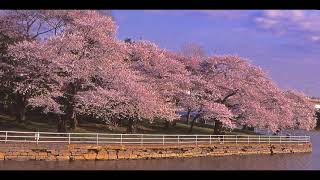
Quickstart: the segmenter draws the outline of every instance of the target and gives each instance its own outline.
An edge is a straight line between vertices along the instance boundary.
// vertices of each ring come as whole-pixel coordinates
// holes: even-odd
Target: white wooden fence
[[[9,131],[0,131],[0,143],[21,143],[25,142],[32,143],[65,143],[70,144],[74,143],[109,144],[160,144],[164,145],[167,144],[174,144],[178,145],[185,144],[212,144],[216,143],[222,144],[226,143],[243,144],[257,144],[266,143],[271,144],[292,143],[299,144],[306,143],[310,143],[310,136],[282,136],[248,135],[179,135],[157,134],[117,134],[95,133],[64,133],[42,132],[31,132]]]

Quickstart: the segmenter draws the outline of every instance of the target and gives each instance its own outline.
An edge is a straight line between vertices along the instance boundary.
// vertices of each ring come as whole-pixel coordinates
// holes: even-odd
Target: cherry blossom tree
[[[207,80],[208,84],[215,84],[216,87],[213,92],[219,97],[216,102],[224,104],[230,109],[238,120],[240,124],[256,127],[266,127],[274,131],[283,126],[288,127],[292,126],[290,118],[291,118],[292,112],[288,103],[281,89],[276,86],[268,77],[266,73],[260,68],[250,64],[245,60],[235,56],[226,56],[222,57],[213,57],[209,58],[201,64],[201,71]]]
[[[71,11],[61,10],[4,10],[0,17],[0,31],[8,35],[17,39],[24,40],[28,40],[30,41],[42,37],[52,35],[56,35],[61,32],[62,32],[65,25],[67,23],[70,21],[68,14]]]
[[[93,84],[91,80],[94,75],[99,76],[103,69],[100,65],[106,65],[106,59],[112,61],[112,58],[119,58],[119,54],[113,53],[112,48],[116,48],[116,41],[113,37],[116,29],[114,22],[109,18],[98,14],[92,11],[71,11],[66,14],[71,21],[65,25],[64,32],[59,35],[52,37],[45,41],[40,42],[36,41],[31,42],[25,41],[17,44],[10,49],[11,54],[17,59],[24,60],[35,61],[35,62],[43,59],[50,63],[53,68],[51,71],[52,74],[59,74],[54,78],[61,84],[59,91],[63,94],[60,100],[60,105],[62,100],[65,115],[65,119],[71,120],[71,127],[75,128],[77,125],[76,115],[74,110],[76,105],[76,96],[79,91],[84,91],[92,88]],[[42,96],[38,96],[39,98],[36,104],[41,105],[45,105],[44,99]],[[103,55],[109,54],[109,56],[104,56],[100,58],[96,58],[98,54]],[[57,107],[54,109],[61,109]]]
[[[184,56],[159,49],[157,46],[149,42],[141,41],[129,43],[129,47],[132,49],[130,63],[133,69],[140,71],[147,79],[149,83],[152,83],[155,88],[167,101],[176,105],[177,110],[186,109],[189,114],[190,114],[192,110],[202,115],[203,118],[206,118],[215,116],[217,119],[229,121],[230,112],[225,111],[224,105],[217,105],[212,97],[204,97],[204,93],[202,91],[202,86],[207,82],[196,76],[194,76],[188,71],[186,66],[180,58],[184,58]],[[198,62],[200,57],[189,56],[192,58],[197,59]],[[225,125],[230,125],[233,123],[229,122]],[[191,128],[192,129],[194,121],[197,117],[193,121]],[[193,63],[193,61],[188,61],[188,63]]]
[[[8,58],[5,57],[7,53],[7,49],[8,45],[13,43],[13,39],[8,36],[2,32],[0,30],[0,83],[1,81],[0,88],[0,100],[3,107],[4,112],[5,111],[11,108],[7,108],[12,105],[11,98],[12,100],[12,93],[10,93],[11,91],[11,81],[7,78],[5,78],[10,69],[9,68],[9,67],[4,66],[7,64]]]
[[[294,125],[293,128],[298,129],[303,129],[310,130],[315,128],[317,123],[316,112],[316,110],[313,103],[312,103],[308,97],[301,92],[290,90],[285,92],[285,97],[289,99],[291,101],[290,104],[291,108],[293,111],[293,121]]]
[[[182,54],[187,57],[195,58],[199,59],[205,57],[206,55],[206,53],[204,47],[196,43],[192,42],[193,43],[184,43],[181,48],[181,54]]]
[[[136,120],[146,119],[151,120],[155,117],[159,116],[169,118],[176,117],[173,108],[164,102],[152,87],[147,87],[146,80],[139,78],[139,74],[128,68],[124,62],[128,54],[124,42],[118,41],[115,37],[116,26],[110,17],[104,16],[94,11],[73,11],[68,13],[69,18],[73,20],[64,26],[64,32],[45,41],[39,42],[30,42],[25,41],[17,44],[10,49],[11,55],[18,59],[31,59],[35,61],[43,59],[51,63],[51,72],[56,74],[55,78],[60,84],[55,97],[45,95],[36,97],[33,101],[35,105],[42,106],[47,106],[46,101],[51,98],[52,105],[54,110],[60,110],[64,113],[63,124],[69,119],[71,123],[71,128],[76,128],[77,122],[76,114],[92,114],[105,120],[112,120],[112,118],[125,118],[129,119],[129,126],[128,131],[132,132],[132,126]]]
[[[260,68],[250,64],[245,60],[235,56],[214,56],[198,61],[183,60],[189,68],[189,71],[192,72],[194,88],[192,89],[192,93],[196,99],[185,103],[189,109],[193,109],[196,115],[193,120],[191,127],[196,118],[205,117],[204,109],[218,110],[209,107],[219,107],[213,105],[216,103],[223,104],[231,113],[229,117],[222,120],[211,118],[214,122],[215,126],[215,133],[219,133],[222,126],[234,127],[234,118],[238,124],[247,126],[268,128],[275,132],[279,129],[293,127],[293,114],[290,102],[285,96],[284,92],[274,84]],[[225,115],[229,111],[218,111]],[[193,63],[189,67],[188,63]]]
[[[77,115],[89,115],[106,122],[119,121],[128,121],[128,133],[135,132],[137,122],[142,121],[151,121],[157,118],[165,119],[168,123],[179,118],[177,111],[184,111],[188,113],[189,122],[191,112],[195,114],[191,123],[190,130],[191,132],[195,121],[200,118],[214,122],[214,133],[219,134],[223,127],[234,128],[236,123],[244,126],[268,128],[274,132],[281,129],[290,128],[312,129],[315,125],[314,108],[303,94],[292,91],[284,92],[274,83],[262,69],[237,56],[214,56],[206,57],[203,48],[195,44],[190,44],[185,46],[182,53],[176,53],[163,49],[148,41],[121,41],[115,37],[117,26],[110,16],[105,16],[97,11],[77,10],[73,11],[41,10],[31,11],[8,11],[0,16],[0,36],[1,40],[0,53],[0,77],[2,94],[7,95],[12,92],[17,112],[17,119],[22,120],[27,106],[42,107],[45,112],[52,112],[58,116],[58,131],[65,132],[68,120],[73,130],[78,124]]]
[[[181,48],[181,50],[180,55],[176,53],[176,59],[177,59],[184,64],[187,70],[191,72],[189,75],[189,77],[191,84],[189,85],[189,89],[180,102],[180,106],[182,106],[186,111],[187,123],[188,125],[191,118],[191,113],[201,106],[197,103],[201,101],[196,97],[200,97],[199,96],[195,96],[194,91],[195,88],[199,88],[199,86],[201,86],[200,80],[194,73],[194,71],[198,68],[199,64],[199,63],[205,56],[205,52],[204,48],[200,45],[196,43],[184,43]],[[191,132],[193,127],[194,122],[193,120],[190,128],[190,132]]]
[[[146,41],[137,41],[133,42],[128,42],[126,43],[129,50],[129,58],[127,61],[132,69],[139,72],[141,76],[145,77],[146,82],[150,84],[152,88],[156,90],[161,96],[168,106],[172,107],[174,111],[178,112],[180,110],[178,105],[184,95],[189,88],[190,83],[188,75],[188,72],[185,67],[184,64],[177,60],[175,54],[165,50],[161,49],[153,43]],[[170,119],[167,119],[166,126],[169,126]]]
[[[15,107],[13,108],[16,112],[16,119],[23,122],[25,119],[25,113],[28,99],[46,92],[49,91],[50,84],[54,83],[54,80],[49,78],[51,73],[42,67],[50,68],[47,62],[40,60],[35,61],[31,60],[21,59],[19,60],[8,54],[8,47],[16,43],[24,41],[28,42],[37,40],[42,35],[48,35],[48,33],[53,32],[57,33],[63,25],[61,16],[62,15],[54,11],[26,10],[12,10],[8,11],[5,11],[1,14],[0,19],[1,53],[0,62],[0,76],[2,93],[1,94],[7,97],[14,102]]]

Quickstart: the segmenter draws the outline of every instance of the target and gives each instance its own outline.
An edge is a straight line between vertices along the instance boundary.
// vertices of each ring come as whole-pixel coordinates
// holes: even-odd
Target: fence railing
[[[258,144],[266,143],[270,144],[293,143],[299,144],[300,143],[310,143],[310,136],[275,136],[253,135],[179,135],[157,134],[117,134],[95,133],[64,133],[42,132],[30,132],[8,131],[0,131],[0,143],[14,142],[21,143],[19,142],[38,143],[66,143],[70,144],[75,143],[103,144],[138,144],[142,145],[147,144],[174,144],[178,145],[185,144],[222,144],[226,143],[243,144]]]

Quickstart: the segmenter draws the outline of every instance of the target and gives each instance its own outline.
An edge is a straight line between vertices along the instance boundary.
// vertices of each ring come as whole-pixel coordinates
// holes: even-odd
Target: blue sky
[[[122,39],[128,38],[149,40],[154,42],[163,48],[174,51],[179,51],[183,43],[190,42],[198,43],[204,47],[209,55],[214,54],[218,55],[227,54],[238,55],[247,59],[254,64],[262,67],[281,88],[288,89],[296,89],[304,92],[305,94],[313,96],[320,96],[320,17],[320,11],[286,10],[252,11],[238,10],[171,10],[167,11],[163,10],[114,10],[113,15],[118,25],[118,37]]]

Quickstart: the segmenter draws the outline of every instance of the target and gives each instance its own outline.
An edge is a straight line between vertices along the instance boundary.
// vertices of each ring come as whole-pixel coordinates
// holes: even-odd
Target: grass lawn
[[[213,129],[206,127],[201,127],[194,125],[192,133],[188,133],[190,126],[182,122],[176,123],[176,125],[172,127],[166,128],[164,126],[164,122],[155,122],[153,123],[140,123],[137,127],[137,133],[150,134],[213,134]],[[56,122],[48,120],[28,120],[26,123],[22,124],[16,121],[11,117],[3,115],[0,115],[0,131],[33,131],[52,132],[56,132],[57,125]],[[68,132],[91,133],[126,133],[126,127],[115,127],[111,128],[107,125],[102,123],[96,123],[84,121],[80,121],[78,128]],[[233,132],[228,132],[225,134],[232,134],[236,135],[245,134],[257,134],[251,131],[235,130],[231,131]]]

